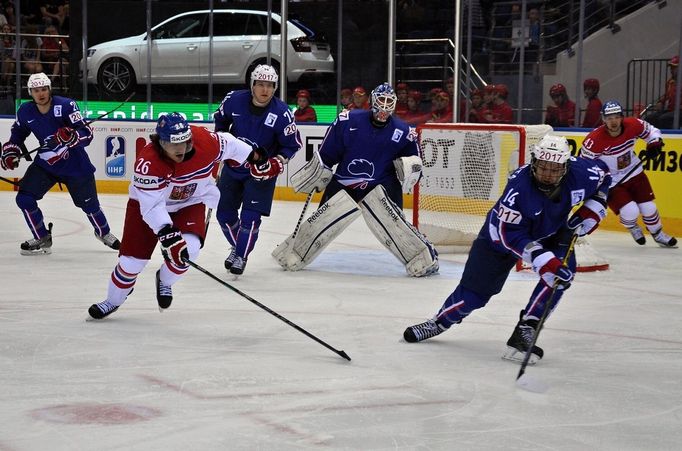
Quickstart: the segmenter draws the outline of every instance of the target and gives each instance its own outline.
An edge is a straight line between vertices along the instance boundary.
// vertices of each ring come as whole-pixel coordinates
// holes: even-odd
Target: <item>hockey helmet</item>
[[[274,67],[270,65],[260,64],[252,71],[251,76],[251,88],[252,90],[256,81],[261,81],[272,82],[274,85],[274,90],[277,90],[278,84],[278,75]]]
[[[504,84],[496,84],[495,87],[495,91],[498,95],[504,99],[508,98],[508,89],[506,85]]]
[[[185,118],[177,112],[175,112],[168,114],[162,114],[157,121],[156,129],[156,133],[161,141],[167,142],[173,144],[186,142],[192,139],[192,133],[189,125]]]
[[[397,101],[397,97],[394,90],[389,83],[385,82],[376,87],[371,93],[371,108],[374,119],[380,122],[386,122],[393,113],[395,109]]]
[[[552,86],[549,91],[550,97],[555,97],[560,95],[567,96],[567,92],[565,86],[559,83]]]
[[[486,94],[493,94],[496,92],[496,88],[494,84],[487,84],[483,89],[483,93]]]
[[[366,96],[367,94],[365,88],[361,86],[357,86],[359,87],[354,88],[353,93],[352,91],[353,96],[357,95],[358,96]]]
[[[568,169],[568,164],[571,154],[568,142],[565,137],[547,134],[531,149],[531,170],[537,187],[546,195],[553,197]]]
[[[601,86],[598,80],[599,79],[594,78],[587,78],[589,79],[585,79],[583,85],[583,89],[593,89],[597,94]]]
[[[29,96],[33,88],[43,87],[47,87],[51,90],[51,81],[49,77],[43,72],[39,72],[31,75],[28,80],[27,85]]]
[[[677,67],[679,64],[679,56],[674,56],[669,60],[668,65],[670,66]]]
[[[611,115],[617,114],[623,116],[623,109],[621,105],[618,101],[612,100],[607,100],[603,105],[601,111],[602,117],[605,117]]]

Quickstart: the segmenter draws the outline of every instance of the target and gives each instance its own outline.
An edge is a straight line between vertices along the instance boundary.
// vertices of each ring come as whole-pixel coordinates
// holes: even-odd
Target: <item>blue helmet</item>
[[[602,107],[601,112],[602,116],[606,116],[610,115],[617,114],[623,115],[623,109],[621,105],[618,101],[613,100],[609,100],[604,103]]]
[[[156,132],[160,140],[172,143],[180,143],[188,141],[191,139],[192,135],[190,127],[187,121],[177,111],[169,114],[162,114],[159,118],[156,127]]]
[[[385,82],[376,87],[371,93],[371,107],[374,117],[381,122],[385,122],[395,109],[397,101],[397,97],[394,90],[389,83]]]

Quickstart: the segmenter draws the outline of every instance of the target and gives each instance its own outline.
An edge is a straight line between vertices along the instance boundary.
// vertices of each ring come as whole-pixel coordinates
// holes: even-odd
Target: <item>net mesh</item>
[[[505,125],[441,124],[420,127],[420,141],[424,166],[423,176],[415,197],[415,221],[422,232],[441,250],[468,248],[480,229],[488,212],[504,189],[508,175],[528,159],[530,147],[553,129],[547,125],[519,126]],[[521,154],[518,149],[523,145],[524,150]]]

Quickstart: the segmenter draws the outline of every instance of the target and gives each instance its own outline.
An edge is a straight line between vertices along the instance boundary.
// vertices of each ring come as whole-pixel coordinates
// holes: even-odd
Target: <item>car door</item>
[[[199,71],[199,58],[201,41],[207,38],[202,35],[207,13],[197,13],[180,16],[172,19],[159,25],[152,30],[152,47],[151,64],[152,83],[191,82]],[[147,68],[146,58],[148,46],[144,45],[141,49],[140,68],[144,80],[146,78]]]
[[[242,83],[245,71],[257,46],[264,37],[263,21],[256,15],[251,13],[233,12],[215,12],[214,17],[213,60],[213,82],[218,83]],[[209,70],[209,42],[205,41],[201,46],[200,59],[199,63],[201,76],[207,81]]]

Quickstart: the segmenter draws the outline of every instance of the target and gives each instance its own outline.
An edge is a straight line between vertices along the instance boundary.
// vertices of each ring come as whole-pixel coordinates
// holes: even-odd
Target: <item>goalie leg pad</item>
[[[287,270],[296,271],[303,268],[313,261],[326,246],[360,215],[360,210],[357,204],[346,191],[340,191],[322,205],[308,218],[302,223],[298,233],[295,237],[290,236],[274,250],[273,255],[281,266]]]
[[[360,203],[363,216],[369,228],[381,243],[404,264],[409,275],[416,277],[426,276],[436,273],[439,267],[437,253],[433,245],[415,228],[405,218],[402,210],[393,203],[388,196],[383,186],[379,185],[370,192]]]
[[[311,193],[316,191],[319,192],[325,188],[332,178],[332,171],[322,163],[321,159],[318,152],[314,152],[310,161],[298,171],[291,176],[291,181],[295,192]]]

